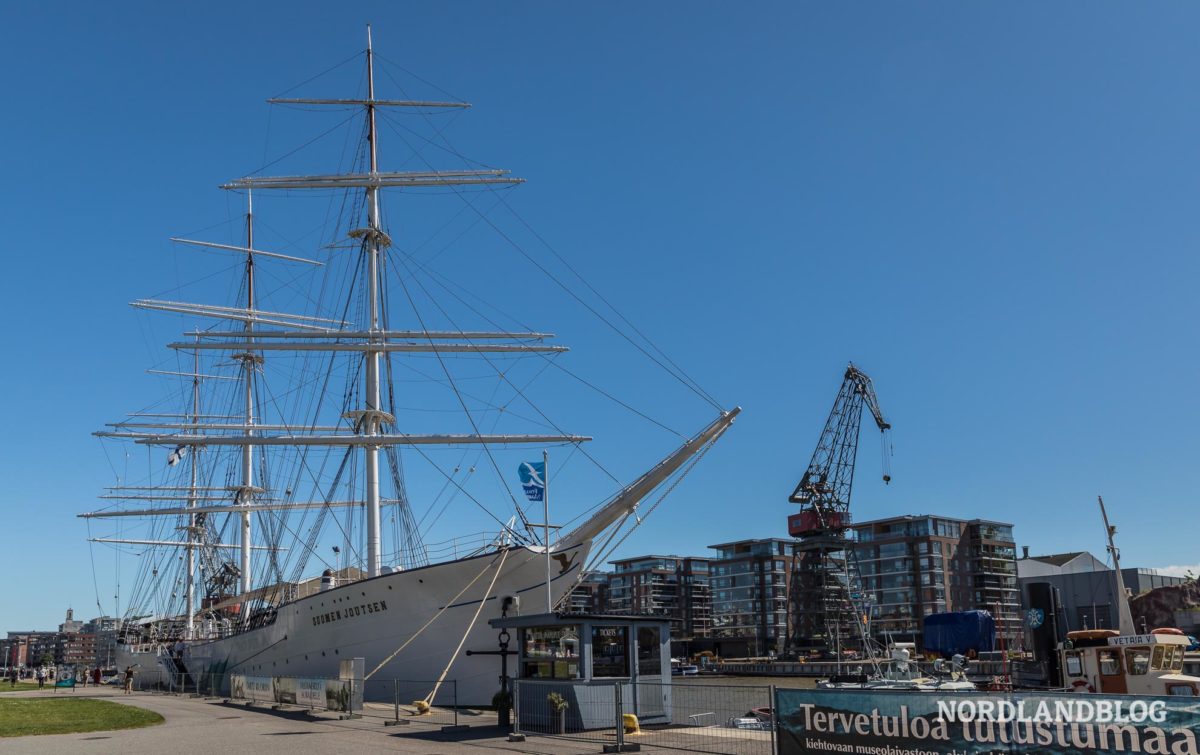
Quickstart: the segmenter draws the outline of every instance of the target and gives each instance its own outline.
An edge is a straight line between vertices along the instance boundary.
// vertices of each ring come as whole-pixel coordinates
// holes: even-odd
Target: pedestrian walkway
[[[127,696],[117,689],[79,688],[74,692],[59,690],[57,694],[103,698],[152,710],[164,716],[164,724],[142,729],[0,739],[0,754],[69,752],[75,755],[120,753],[124,755],[172,755],[252,752],[256,755],[322,753],[346,751],[420,753],[424,755],[479,754],[488,751],[537,754],[596,755],[600,748],[552,739],[509,744],[506,734],[488,718],[489,725],[471,726],[466,732],[442,733],[440,728],[413,724],[406,726],[384,726],[379,719],[340,720],[330,713],[309,721],[303,711],[277,712],[264,705],[251,708],[196,697],[141,693]],[[49,688],[38,692],[0,693],[0,697],[53,697]]]

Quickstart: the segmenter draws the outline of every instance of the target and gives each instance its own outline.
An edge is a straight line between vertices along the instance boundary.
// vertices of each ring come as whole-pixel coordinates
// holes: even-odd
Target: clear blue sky
[[[477,106],[454,126],[458,144],[529,179],[510,199],[530,222],[711,393],[746,410],[734,430],[619,553],[703,553],[706,545],[743,537],[784,536],[789,494],[805,465],[849,359],[870,373],[896,434],[892,485],[880,485],[877,443],[865,432],[854,505],[856,519],[922,512],[1013,521],[1018,541],[1036,552],[1104,551],[1094,496],[1108,500],[1127,566],[1196,565],[1197,318],[1200,50],[1195,39],[1200,9],[1187,3],[682,3],[213,3],[22,4],[8,7],[0,34],[0,70],[4,71],[2,228],[6,262],[0,292],[9,323],[0,393],[6,425],[0,469],[0,631],[52,627],[70,604],[85,618],[111,606],[112,566],[92,563],[80,519],[114,475],[92,431],[149,402],[143,369],[161,359],[161,341],[125,303],[172,288],[181,258],[165,238],[224,222],[241,210],[214,185],[249,171],[298,142],[263,101],[359,51],[368,20],[382,54]],[[581,372],[595,367],[626,397],[640,388],[575,337]],[[678,402],[654,406],[688,430],[709,419],[705,406],[677,390]],[[580,313],[545,311],[536,324],[570,335],[587,335]],[[661,440],[638,455],[647,464],[664,448]],[[582,416],[571,429],[602,434]]]

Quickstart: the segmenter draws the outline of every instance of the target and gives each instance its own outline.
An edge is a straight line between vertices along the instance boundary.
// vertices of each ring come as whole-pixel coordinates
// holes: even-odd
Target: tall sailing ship
[[[383,99],[376,96],[377,57],[367,31],[365,94],[352,98],[274,98],[275,106],[348,109],[362,130],[348,171],[278,177],[248,175],[220,187],[246,198],[244,236],[233,243],[173,238],[197,250],[234,255],[238,282],[236,302],[217,305],[156,298],[132,302],[139,309],[173,313],[196,325],[171,346],[174,369],[155,370],[177,383],[175,412],[156,404],[96,434],[109,441],[158,449],[149,473],[132,484],[127,475],[105,493],[105,508],[86,513],[92,541],[137,554],[142,565],[128,607],[117,666],[137,665],[143,681],[219,679],[226,685],[229,675],[336,676],[342,659],[364,658],[368,679],[457,680],[459,703],[488,703],[497,689],[498,661],[486,655],[467,656],[463,651],[496,648],[496,633],[487,622],[507,610],[541,611],[558,605],[588,567],[606,557],[724,433],[740,410],[724,410],[639,333],[622,337],[712,406],[717,416],[648,469],[625,483],[595,462],[613,482],[607,495],[562,528],[552,528],[541,505],[522,503],[514,488],[518,460],[557,446],[567,458],[593,461],[585,436],[568,433],[531,401],[533,380],[555,368],[588,385],[559,364],[564,347],[550,344],[551,334],[520,327],[467,328],[428,293],[438,287],[485,325],[499,320],[412,254],[420,246],[392,242],[383,199],[408,199],[430,190],[453,194],[476,225],[495,226],[473,199],[522,182],[507,171],[479,165],[450,170],[385,171],[380,168],[380,123],[398,111],[421,117],[468,107],[464,102],[423,99]],[[277,192],[323,196],[338,228],[312,256],[259,249],[252,197]],[[435,544],[424,542],[435,521],[455,502],[483,511],[494,526],[487,532]],[[298,270],[314,270],[297,312],[269,306],[268,295],[297,286]],[[446,403],[459,409],[458,432],[420,432],[422,411],[437,414]],[[425,514],[417,514],[410,477],[417,466],[430,471]],[[492,382],[490,396],[473,394],[463,363]],[[564,284],[501,231],[502,239],[561,289]],[[545,496],[547,469],[533,464],[529,490]],[[427,143],[460,158],[437,129]],[[407,402],[399,398],[418,375],[426,382]],[[503,432],[505,422],[523,423],[536,432]],[[478,483],[477,467],[495,477],[486,491]],[[513,505],[502,515],[492,509],[496,498]],[[602,388],[598,394],[646,416]],[[130,522],[143,522],[141,537],[130,537]],[[453,448],[452,462],[437,453]]]

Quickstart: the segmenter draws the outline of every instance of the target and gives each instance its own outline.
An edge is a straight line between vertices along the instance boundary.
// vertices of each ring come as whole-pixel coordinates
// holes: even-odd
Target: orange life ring
[[[1087,692],[1092,693],[1096,691],[1093,685],[1082,679],[1076,679],[1071,684],[1073,692],[1083,692],[1085,687]]]
[[[1183,636],[1184,632],[1177,628],[1157,628],[1152,630],[1151,634],[1174,635]]]

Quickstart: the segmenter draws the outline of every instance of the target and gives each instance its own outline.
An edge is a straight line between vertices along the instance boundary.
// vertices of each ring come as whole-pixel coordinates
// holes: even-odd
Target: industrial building
[[[1060,621],[1065,621],[1065,629],[1060,626],[1060,631],[1106,628],[1117,628],[1116,581],[1112,567],[1088,552],[1072,552],[1031,557],[1025,547],[1022,557],[1017,560],[1017,575],[1024,606],[1029,604],[1029,587],[1031,583],[1046,582],[1058,589],[1060,604]],[[1121,572],[1125,588],[1129,594],[1136,595],[1156,588],[1184,583],[1186,578],[1160,574],[1155,569],[1137,568],[1123,568]]]

